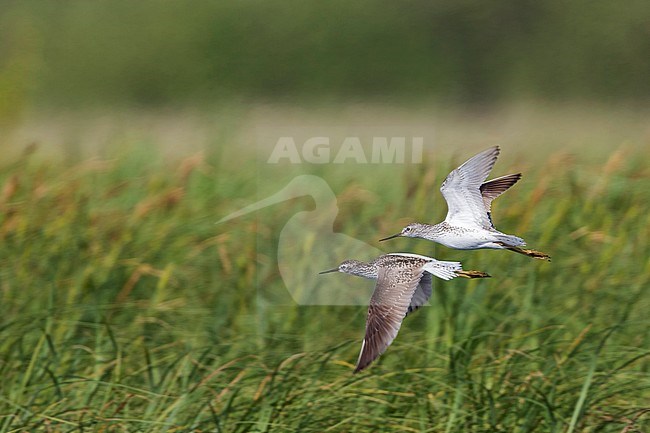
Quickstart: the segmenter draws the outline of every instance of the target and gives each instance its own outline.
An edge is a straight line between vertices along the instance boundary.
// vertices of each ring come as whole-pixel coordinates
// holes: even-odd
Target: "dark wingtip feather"
[[[486,209],[489,213],[490,209],[490,203],[495,199],[514,185],[521,179],[522,175],[520,172],[515,174],[510,174],[499,177],[483,183],[479,188],[485,203]]]

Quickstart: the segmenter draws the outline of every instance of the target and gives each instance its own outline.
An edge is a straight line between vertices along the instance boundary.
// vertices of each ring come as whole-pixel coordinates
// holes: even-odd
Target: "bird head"
[[[395,234],[385,238],[379,240],[383,241],[399,237],[420,237],[421,232],[424,227],[424,225],[420,223],[411,223],[403,228],[400,233]]]

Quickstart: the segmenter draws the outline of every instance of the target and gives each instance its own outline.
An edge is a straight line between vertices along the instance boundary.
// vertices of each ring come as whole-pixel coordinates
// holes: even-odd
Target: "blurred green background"
[[[409,99],[446,102],[493,103],[523,99],[570,100],[616,102],[646,102],[650,92],[650,5],[644,0],[630,0],[623,4],[604,0],[546,1],[498,0],[486,3],[477,0],[399,1],[372,0],[315,2],[289,1],[138,1],[114,0],[45,2],[28,0],[4,0],[0,8],[0,96],[2,116],[11,116],[22,108],[44,105],[63,107],[122,105],[150,106],[208,103],[227,100],[328,100],[371,99],[403,101]]]
[[[650,2],[644,1],[389,1],[68,1],[4,0],[0,1],[0,433],[24,431],[271,432],[573,432],[641,433],[650,429],[650,294]],[[279,242],[286,224],[300,212],[316,211],[329,196],[336,196],[334,233],[350,236],[387,252],[401,250],[461,261],[466,268],[490,272],[490,280],[435,283],[431,305],[410,316],[388,351],[363,374],[351,375],[365,324],[366,306],[299,306],[286,301],[286,286],[279,271]],[[524,179],[495,203],[493,215],[498,228],[524,237],[532,247],[552,254],[553,263],[540,262],[503,251],[456,251],[413,240],[376,243],[411,221],[438,222],[447,210],[437,189],[447,173],[474,153],[498,143],[503,150],[492,176],[522,171]],[[272,147],[281,136],[330,136],[334,155],[346,136],[360,136],[367,152],[370,137],[424,137],[423,164],[267,164]],[[319,280],[314,264],[322,239],[305,226],[305,241],[291,246],[304,286],[372,291],[372,283],[336,273]],[[215,226],[218,219],[281,190],[304,173],[317,176],[326,187],[310,190],[252,214]],[[328,269],[350,252],[342,245],[329,250]]]

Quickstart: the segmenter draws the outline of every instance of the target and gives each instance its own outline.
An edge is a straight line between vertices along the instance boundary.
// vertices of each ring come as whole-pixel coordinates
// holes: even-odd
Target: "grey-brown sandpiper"
[[[486,278],[488,274],[477,271],[465,271],[459,262],[439,261],[432,258],[415,254],[401,253],[384,254],[369,263],[356,260],[346,260],[335,268],[320,273],[340,272],[377,280],[368,310],[365,335],[354,372],[358,372],[365,368],[386,350],[396,336],[403,320],[407,315],[427,302],[431,295],[432,275],[445,280],[449,280],[459,276],[467,278]]]

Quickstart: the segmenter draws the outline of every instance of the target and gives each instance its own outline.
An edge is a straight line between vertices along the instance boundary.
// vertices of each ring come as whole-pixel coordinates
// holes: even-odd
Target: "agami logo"
[[[321,136],[308,138],[303,142],[297,142],[293,137],[285,136],[278,139],[267,162],[271,164],[285,163],[298,164],[304,163],[317,164],[325,164],[329,163],[340,164],[351,162],[359,164],[402,164],[407,162],[417,164],[422,163],[424,137],[411,137],[407,142],[407,137],[374,137],[363,144],[360,138],[355,136],[347,137],[338,142],[334,142],[329,137]]]

